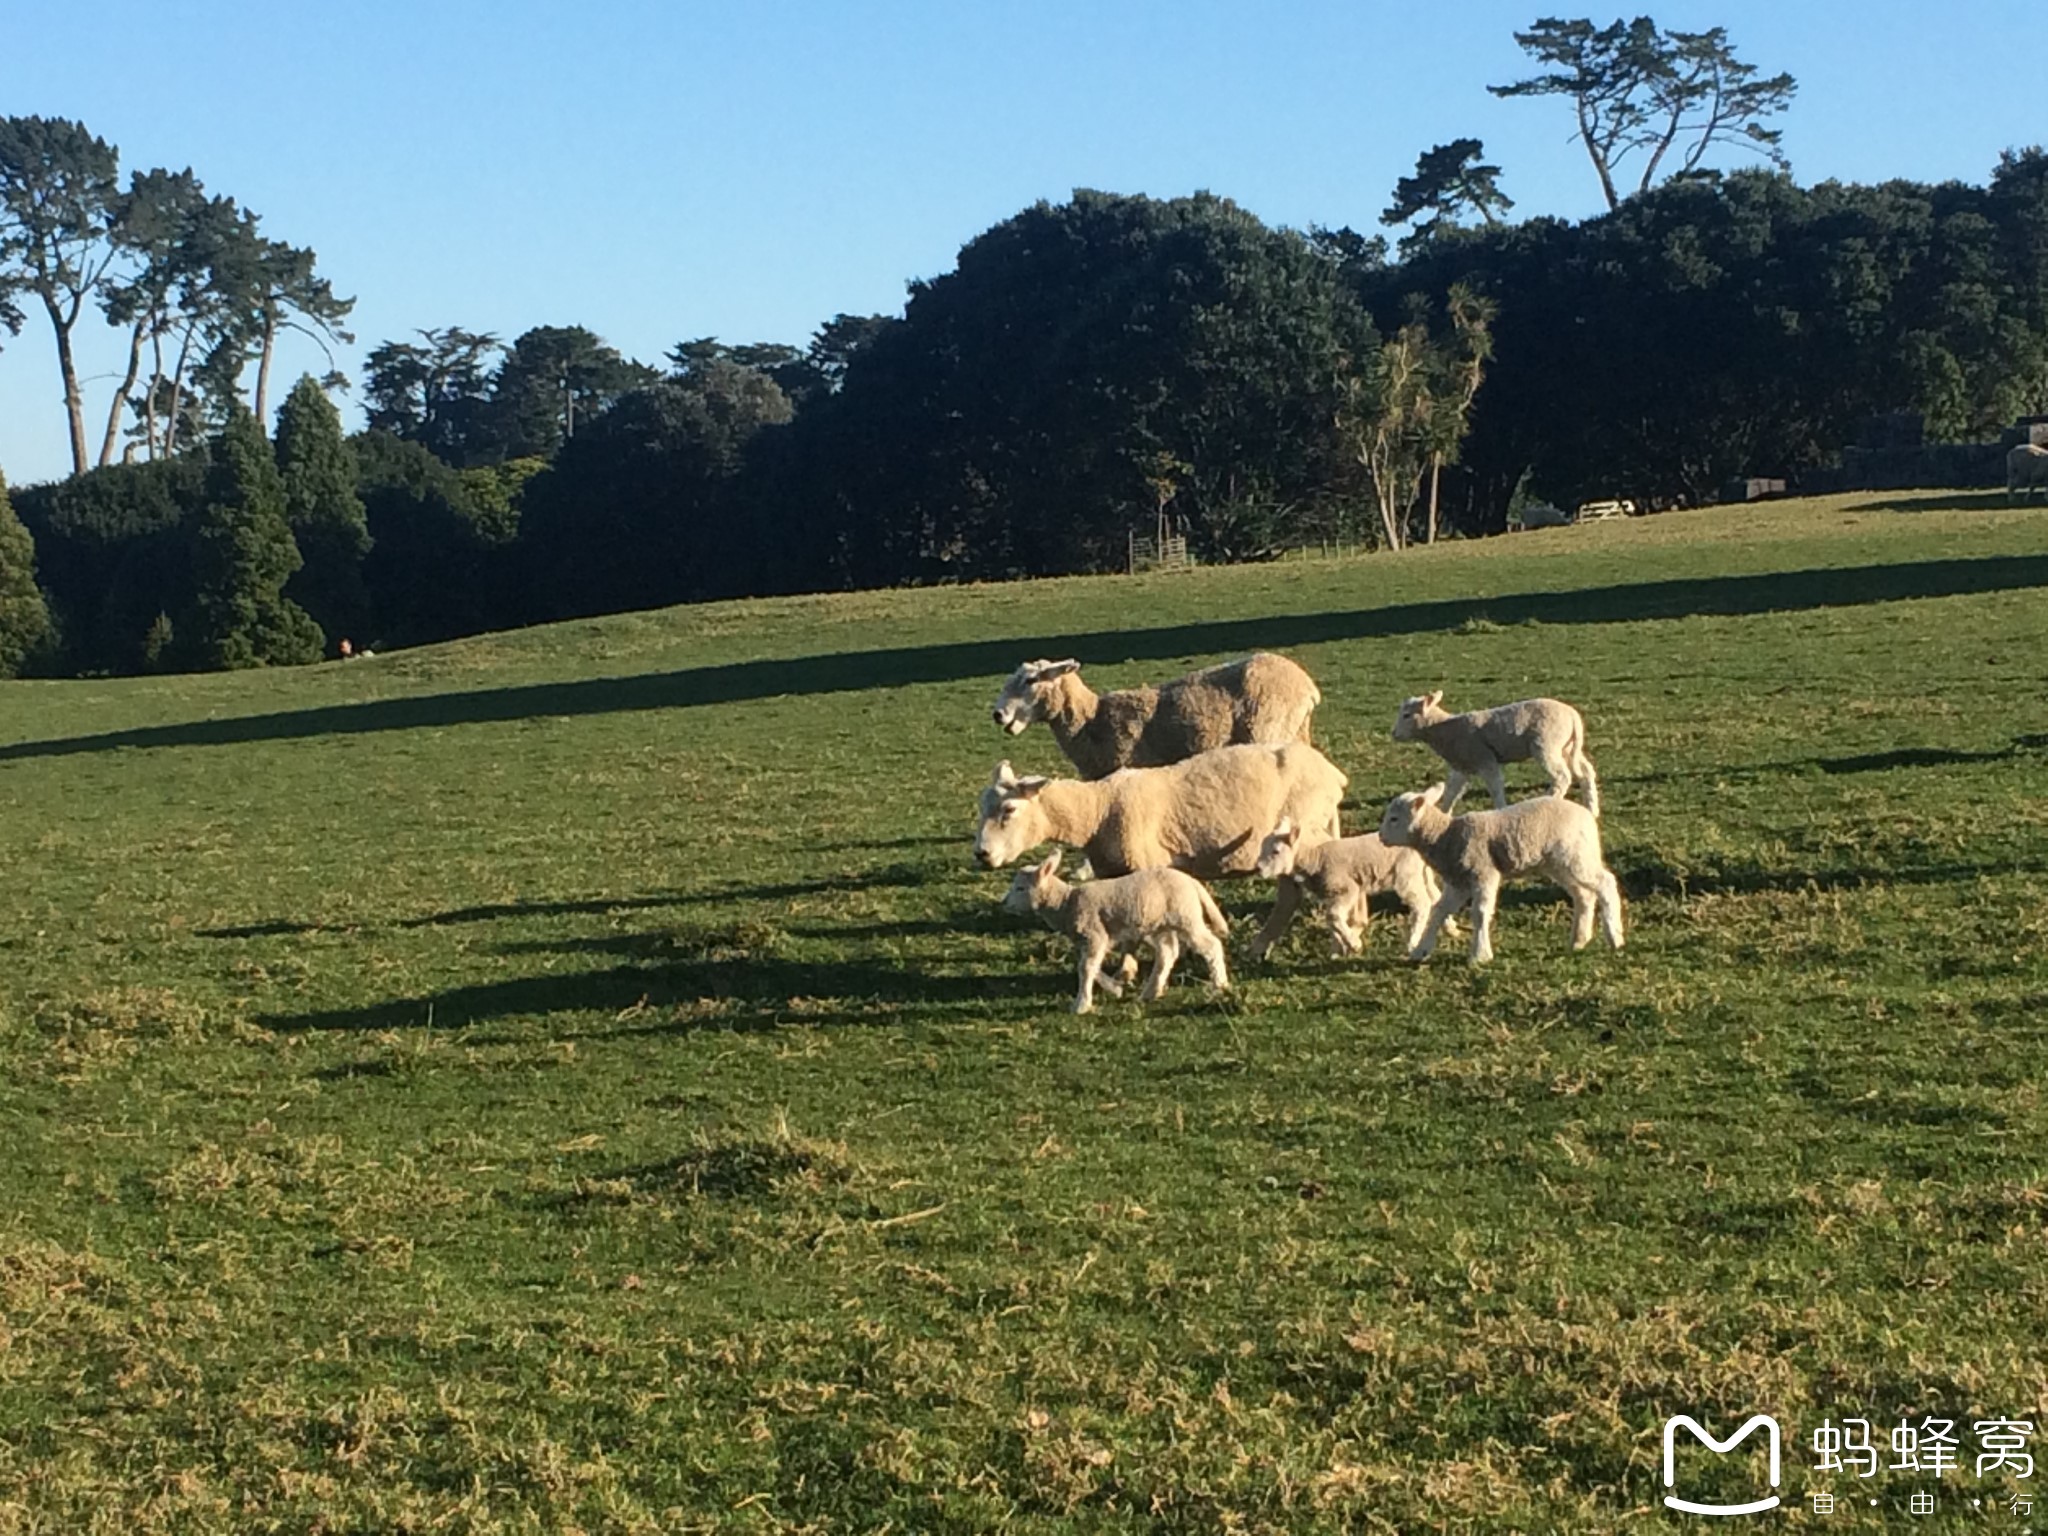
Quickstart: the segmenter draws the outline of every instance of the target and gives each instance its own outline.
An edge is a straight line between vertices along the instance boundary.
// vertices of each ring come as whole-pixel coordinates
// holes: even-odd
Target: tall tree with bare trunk
[[[75,474],[89,467],[84,405],[74,352],[74,332],[83,309],[121,255],[111,234],[123,211],[116,149],[77,121],[30,116],[0,118],[0,274],[40,300],[54,330]]]
[[[109,271],[102,280],[99,301],[107,321],[127,331],[127,365],[113,392],[97,461],[102,467],[113,462],[124,415],[133,402],[147,349],[161,370],[162,343],[176,322],[180,293],[191,289],[207,268],[202,230],[210,205],[198,178],[188,169],[175,174],[161,169],[135,173],[110,236],[126,261],[126,271]],[[153,422],[148,447],[155,449]]]

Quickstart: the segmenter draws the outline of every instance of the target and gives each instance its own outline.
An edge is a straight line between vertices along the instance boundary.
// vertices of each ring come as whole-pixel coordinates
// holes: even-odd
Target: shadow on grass
[[[244,939],[275,936],[293,936],[324,931],[358,931],[379,926],[413,929],[474,923],[654,910],[708,903],[789,900],[797,897],[896,887],[909,888],[942,881],[946,873],[898,863],[876,870],[821,879],[752,886],[736,885],[698,891],[633,896],[521,901],[478,905],[400,919],[388,925],[355,923],[327,924],[279,919],[246,924],[194,930],[194,936],[213,939]],[[952,840],[966,848],[967,839]],[[961,871],[969,867],[963,857]]]
[[[1030,654],[1074,654],[1098,663],[1131,662],[1453,630],[1479,617],[1499,626],[1533,622],[1565,625],[1757,614],[2048,586],[2048,555],[2014,555],[1668,580],[1563,591],[1504,594],[1358,609],[1061,635],[1036,635],[707,666],[665,673],[452,692],[28,742],[0,746],[0,760],[72,755],[126,748],[207,746],[568,716],[703,706],[790,695],[809,695],[987,678],[992,684]]]
[[[284,920],[263,921],[247,924],[192,930],[195,937],[215,939],[248,939],[266,937],[299,936],[328,930],[329,925],[316,922]]]
[[[997,934],[1027,931],[1021,920],[1003,913],[992,899],[987,905],[959,909],[949,917],[873,921],[864,923],[815,923],[789,926],[788,931],[793,937],[828,940],[881,939],[956,935],[964,933]]]
[[[1816,757],[1729,764],[1690,763],[1681,767],[1603,776],[1603,783],[1649,785],[1678,782],[1729,781],[1801,775],[1816,769],[1825,774],[1842,775],[1913,768],[1977,765],[2017,760],[2036,752],[2048,751],[2048,733],[2017,735],[2007,747],[1976,749],[1932,747],[1911,747],[1837,757]]]
[[[600,915],[611,912],[679,907],[709,902],[716,903],[786,900],[804,896],[896,887],[917,887],[933,881],[934,872],[911,865],[897,864],[870,871],[818,879],[751,886],[733,885],[695,892],[610,899],[604,898],[487,904],[400,920],[398,927],[415,928],[537,917]],[[967,837],[956,840],[967,849]],[[961,861],[963,870],[969,864],[964,855]]]
[[[1797,869],[1735,864],[1679,871],[1655,859],[1615,869],[1624,894],[1631,902],[1653,897],[1673,897],[1850,891],[1969,882],[1985,876],[2034,875],[2048,872],[2048,861],[2029,860],[1995,863],[1952,863],[1889,868],[1874,866],[1838,866]],[[1503,906],[1512,892],[1503,892]]]
[[[1910,514],[1939,511],[1976,511],[2005,510],[2010,504],[2002,487],[1972,492],[1960,492],[1934,497],[1888,497],[1878,493],[1871,501],[1857,503],[1844,509],[1850,513],[1883,512]]]
[[[571,1013],[609,1013],[617,1027],[599,1032],[610,1036],[680,1034],[702,1031],[753,1032],[794,1024],[815,1027],[859,1022],[901,1024],[901,1014],[872,1008],[951,1008],[1009,998],[1047,998],[1057,994],[1060,981],[1037,972],[998,976],[937,974],[862,961],[802,962],[752,954],[535,975],[457,987],[372,1005],[261,1016],[263,1027],[283,1033],[456,1029],[505,1019]]]
[[[644,1197],[754,1201],[773,1198],[794,1183],[800,1190],[844,1184],[850,1171],[829,1149],[772,1137],[729,1139],[695,1147],[672,1158],[597,1171],[578,1179],[573,1188],[531,1195],[522,1202],[535,1208],[565,1210],[588,1205],[613,1205]]]
[[[1922,767],[1936,767],[2007,760],[2048,748],[2048,733],[2017,736],[2009,747],[1997,749],[1975,750],[1923,747],[1911,747],[1876,753],[1813,760],[1823,772],[1836,775]]]

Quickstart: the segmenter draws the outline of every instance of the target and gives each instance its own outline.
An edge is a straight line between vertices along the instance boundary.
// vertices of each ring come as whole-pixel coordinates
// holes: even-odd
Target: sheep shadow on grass
[[[368,1004],[260,1016],[262,1027],[281,1033],[457,1030],[493,1022],[579,1013],[607,1015],[618,1028],[593,1031],[602,1034],[769,1030],[787,1025],[900,1024],[904,1010],[984,1010],[992,1003],[1049,997],[1048,977],[1035,972],[999,975],[923,971],[863,958],[809,962],[750,952],[622,964],[584,971],[553,971],[470,984]],[[602,941],[569,941],[550,949],[602,950]],[[623,935],[613,947],[621,948],[646,939]]]
[[[1690,896],[1827,893],[1902,886],[1942,885],[2001,875],[2037,875],[2048,871],[2048,860],[2022,860],[1993,863],[1949,863],[1888,868],[1872,865],[1842,865],[1787,868],[1732,862],[1680,870],[1656,858],[1610,861],[1625,897],[1632,902],[1658,897],[1682,899]]]
[[[800,897],[889,888],[912,888],[945,880],[951,872],[897,863],[881,869],[820,879],[751,885],[729,885],[693,891],[559,899],[540,899],[476,905],[397,919],[387,924],[352,922],[325,923],[287,919],[273,919],[195,930],[196,937],[226,940],[296,936],[325,931],[360,931],[380,928],[415,929],[501,921],[574,916],[596,916],[715,903],[788,900]]]

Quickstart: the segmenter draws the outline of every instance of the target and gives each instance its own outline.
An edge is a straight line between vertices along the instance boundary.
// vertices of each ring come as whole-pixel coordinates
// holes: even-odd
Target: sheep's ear
[[[1432,707],[1439,706],[1443,695],[1442,690],[1436,690],[1426,696],[1425,702]]]
[[[992,775],[991,785],[999,789],[1007,789],[1017,784],[1018,780],[1009,761],[1003,760],[998,763]]]
[[[1036,871],[1038,878],[1043,879],[1048,878],[1056,874],[1061,864],[1062,854],[1060,850],[1055,850],[1038,866]]]
[[[1031,776],[1014,780],[1009,787],[1010,794],[1025,796],[1036,796],[1051,780],[1042,776]]]
[[[1298,834],[1290,817],[1283,816],[1274,828],[1272,835],[1277,838],[1289,841],[1293,840]]]
[[[1078,660],[1070,658],[1041,664],[1042,669],[1037,676],[1039,681],[1079,671],[1081,665]]]
[[[1439,781],[1423,791],[1417,793],[1414,797],[1419,804],[1440,804],[1446,788],[1445,782]]]

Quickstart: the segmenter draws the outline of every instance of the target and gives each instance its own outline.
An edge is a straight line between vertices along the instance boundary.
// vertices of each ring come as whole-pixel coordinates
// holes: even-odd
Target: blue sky
[[[1429,6],[1310,0],[985,4],[970,0],[888,0],[857,5],[397,0],[190,4],[109,0],[85,27],[73,6],[14,7],[0,54],[0,112],[76,117],[121,148],[124,169],[191,166],[208,186],[262,213],[267,234],[315,248],[338,291],[358,298],[346,370],[376,341],[453,323],[511,338],[533,324],[584,324],[648,362],[684,337],[801,342],[832,313],[899,312],[907,281],[947,270],[964,241],[1037,199],[1062,200],[1077,185],[1164,197],[1211,189],[1276,224],[1373,226],[1394,182],[1426,147],[1464,134],[1482,137],[1520,214],[1597,212],[1598,188],[1559,101],[1495,101],[1484,88],[1528,72],[1511,32],[1556,7],[1492,2]],[[1887,0],[1847,5],[1694,0],[1650,12],[1669,28],[1727,27],[1741,57],[1801,81],[1784,141],[1800,180],[1985,179],[2003,147],[2048,139],[2048,115],[2009,60],[2040,53],[2039,6],[1995,0],[1938,7]],[[0,466],[16,484],[63,474],[68,458],[49,324],[34,312],[19,338],[0,337]],[[83,351],[90,438],[107,410],[116,351],[95,318]],[[283,358],[283,387],[321,357],[303,349]]]

